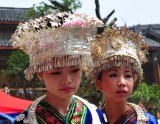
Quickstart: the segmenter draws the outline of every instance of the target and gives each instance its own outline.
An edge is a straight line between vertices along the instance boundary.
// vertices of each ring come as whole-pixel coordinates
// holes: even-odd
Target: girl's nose
[[[120,77],[118,81],[118,86],[121,87],[126,86],[126,81],[124,77]]]
[[[66,74],[63,75],[62,81],[64,84],[68,84],[72,82],[72,76],[71,75],[66,73]]]

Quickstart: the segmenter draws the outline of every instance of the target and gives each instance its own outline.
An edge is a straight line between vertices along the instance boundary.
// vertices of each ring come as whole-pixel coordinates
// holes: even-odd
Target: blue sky
[[[104,17],[110,13],[114,8],[116,11],[111,18],[112,20],[115,16],[119,20],[115,23],[119,26],[121,26],[125,24],[125,22],[127,26],[131,26],[139,24],[160,24],[160,0],[99,0],[100,2],[100,12],[102,17]],[[42,1],[46,2],[49,0],[0,0],[0,6],[3,7],[18,7],[23,8],[32,7],[33,4],[37,4]],[[82,3],[83,4],[82,8],[76,11],[78,13],[85,13],[92,16],[96,16],[95,13],[95,0],[80,0]]]

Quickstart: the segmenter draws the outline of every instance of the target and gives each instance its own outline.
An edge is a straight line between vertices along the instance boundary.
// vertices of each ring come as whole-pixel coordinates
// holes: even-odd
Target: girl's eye
[[[75,73],[80,71],[80,69],[78,68],[76,69],[74,69],[70,72]]]
[[[109,77],[117,77],[117,74],[110,74]]]
[[[53,72],[50,74],[55,75],[59,75],[61,73],[59,72]]]
[[[132,78],[132,75],[128,75],[130,74],[124,76],[127,78]]]

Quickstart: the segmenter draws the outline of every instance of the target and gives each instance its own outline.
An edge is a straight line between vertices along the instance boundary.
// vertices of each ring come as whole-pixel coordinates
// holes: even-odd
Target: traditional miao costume
[[[57,14],[49,14],[43,17],[31,20],[20,25],[12,37],[12,43],[15,48],[19,48],[29,55],[30,63],[29,67],[25,71],[26,79],[30,80],[33,78],[33,74],[39,72],[59,67],[68,66],[72,66],[81,65],[83,70],[88,73],[90,66],[94,66],[90,54],[90,41],[96,32],[97,27],[104,25],[101,21],[96,18],[92,18],[86,15],[82,14],[59,13]],[[73,96],[72,99],[69,110],[66,116],[61,115],[55,108],[50,105],[44,100],[45,96],[42,96],[36,100],[28,109],[18,116],[15,122],[17,124],[101,124],[105,123],[103,118],[103,114],[97,107],[83,99],[77,96]]]
[[[143,106],[144,105],[137,105],[132,103],[128,103],[130,107],[130,109],[118,118],[116,122],[113,124],[158,124],[157,121],[157,119],[146,110]],[[105,110],[105,106],[102,110],[102,112],[106,113]],[[109,124],[109,122],[107,123]]]
[[[139,34],[137,34],[130,30],[125,27],[119,27],[121,28],[116,28],[110,29],[97,36],[97,37],[93,39],[93,41],[91,45],[91,53],[93,60],[94,64],[93,68],[90,73],[88,79],[90,82],[92,79],[93,83],[96,79],[99,73],[103,71],[109,69],[113,67],[128,67],[132,69],[133,75],[136,80],[134,84],[133,90],[136,90],[138,86],[141,81],[143,75],[143,71],[141,65],[147,61],[146,55],[148,51],[148,47],[145,41],[144,37],[143,37]],[[158,123],[156,118],[148,112],[144,111],[143,107],[141,107],[132,103],[128,103],[130,108],[127,112],[122,115],[114,124],[156,124]],[[107,107],[107,102],[106,105]]]
[[[42,96],[33,103],[26,111],[18,116],[16,121],[15,124],[105,124],[105,121],[103,117],[105,116],[95,105],[91,104],[87,101],[77,96],[73,96],[71,105],[67,114],[65,117],[62,115],[55,109],[42,99],[46,96]]]

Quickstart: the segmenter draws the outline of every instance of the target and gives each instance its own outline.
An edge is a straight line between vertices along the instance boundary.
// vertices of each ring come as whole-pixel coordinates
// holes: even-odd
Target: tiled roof
[[[146,33],[151,33],[155,35],[155,36],[159,38],[160,36],[160,28],[155,28],[151,26],[149,26],[148,29],[145,30],[149,31]]]
[[[28,20],[22,16],[23,14],[24,16],[25,12],[26,14],[29,8],[16,8],[4,7],[0,7],[0,21],[6,21],[21,22]]]
[[[0,39],[0,47],[5,47],[12,46],[10,40],[11,39]]]
[[[145,35],[145,39],[147,43],[149,46],[149,47],[160,48],[160,39],[159,41],[160,37],[160,24],[153,24],[151,25],[140,25],[129,27],[130,29],[137,33],[141,33],[144,37]]]
[[[145,37],[145,41],[146,41],[149,47],[156,47],[160,48],[160,43],[151,39]]]

